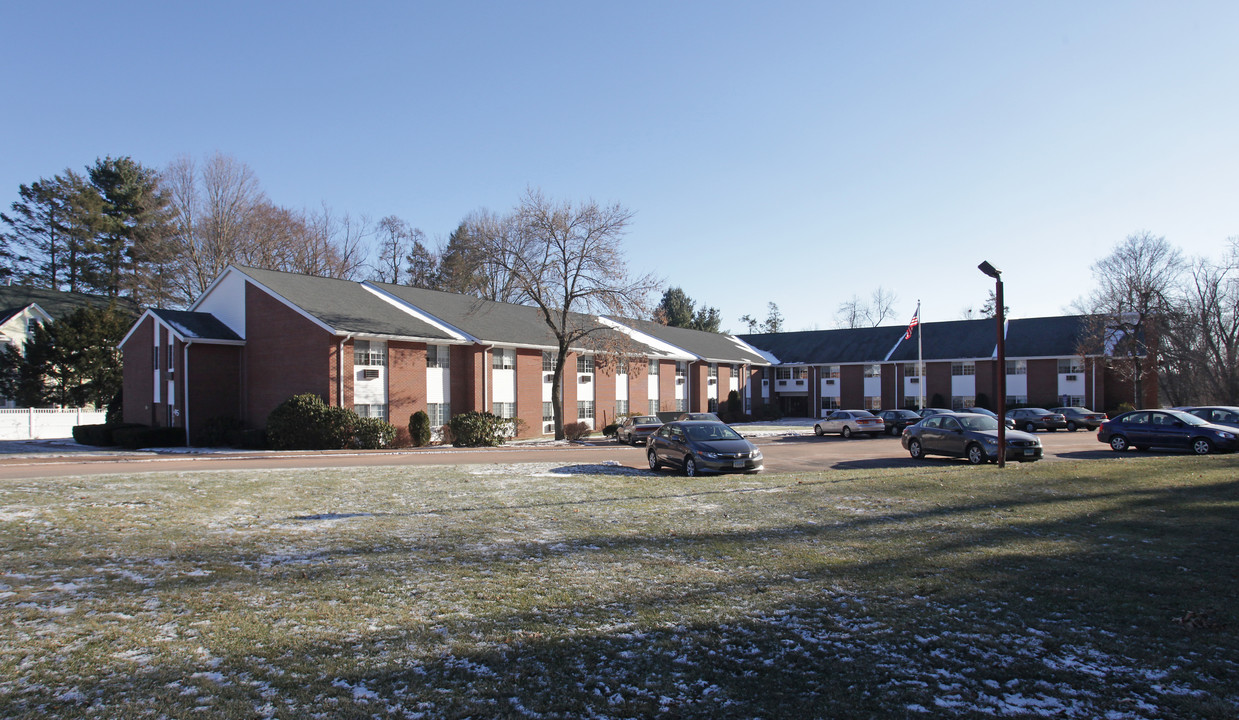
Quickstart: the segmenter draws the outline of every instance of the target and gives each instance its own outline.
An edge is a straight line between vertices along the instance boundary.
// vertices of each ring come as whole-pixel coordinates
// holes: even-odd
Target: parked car
[[[1050,431],[1067,427],[1066,419],[1063,415],[1040,408],[1019,408],[1007,412],[1006,416],[1014,421],[1016,427],[1030,433],[1039,429]]]
[[[1091,430],[1098,428],[1108,417],[1105,413],[1092,411],[1086,408],[1074,407],[1059,407],[1050,409],[1051,412],[1062,414],[1066,421],[1066,430],[1073,432],[1082,427]]]
[[[683,420],[706,420],[718,422],[723,422],[717,414],[710,412],[693,413],[682,411],[661,411],[656,414],[662,423]]]
[[[721,472],[760,472],[763,467],[763,455],[755,445],[741,436],[732,428],[724,423],[712,421],[674,421],[664,425],[648,438],[647,458],[650,469],[656,471],[665,466],[678,467],[688,476],[694,476],[703,471]]]
[[[971,464],[978,465],[988,461],[996,461],[998,457],[998,422],[996,418],[976,413],[935,414],[905,429],[901,438],[902,445],[914,459],[920,459],[930,454],[944,455],[967,458]],[[1043,452],[1041,441],[1035,435],[1015,430],[1005,432],[1006,451],[1005,456],[1007,461],[1035,461],[1041,459]]]
[[[1097,436],[1099,441],[1109,444],[1112,450],[1121,452],[1131,448],[1142,450],[1153,447],[1174,448],[1186,448],[1199,455],[1208,454],[1215,451],[1230,451],[1239,450],[1239,440],[1233,427],[1211,424],[1193,414],[1177,410],[1162,409],[1158,410],[1137,410],[1121,414],[1102,423],[1098,430]]]
[[[953,413],[953,409],[945,408],[926,407],[919,410],[920,417],[928,417],[935,414],[948,413]]]
[[[879,417],[866,410],[836,410],[827,417],[816,422],[814,428],[815,434],[819,436],[829,433],[838,433],[844,438],[849,438],[858,433],[866,433],[873,436],[883,433],[885,429],[884,421]]]
[[[655,416],[643,415],[645,416],[629,416],[620,424],[616,431],[616,441],[634,445],[644,445],[649,436],[664,424]]]
[[[994,412],[985,408],[975,407],[963,408],[957,412],[968,413],[975,413],[989,416],[997,420],[998,415]],[[1004,417],[1004,424],[1009,429],[1015,429],[1015,420],[1009,417]]]
[[[877,414],[883,420],[886,432],[892,435],[900,435],[907,426],[914,424],[920,421],[922,417],[914,411],[906,409],[899,409],[895,410],[883,410]]]
[[[1182,409],[1185,411],[1215,425],[1223,425],[1231,427],[1239,427],[1239,407],[1231,406],[1195,406]]]

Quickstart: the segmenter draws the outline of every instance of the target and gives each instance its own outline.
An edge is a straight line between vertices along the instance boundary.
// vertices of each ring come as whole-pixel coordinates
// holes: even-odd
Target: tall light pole
[[[997,463],[999,467],[1005,467],[1006,446],[1005,405],[1006,386],[1005,347],[1005,328],[1003,288],[1001,277],[1001,272],[987,261],[983,261],[978,267],[984,274],[995,279],[996,283],[995,302],[996,329],[997,339],[997,366],[996,370],[997,386],[997,406],[996,413],[998,417],[998,456]]]

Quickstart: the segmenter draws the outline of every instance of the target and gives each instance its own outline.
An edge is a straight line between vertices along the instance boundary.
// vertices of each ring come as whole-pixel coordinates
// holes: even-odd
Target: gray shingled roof
[[[209,313],[156,309],[152,309],[151,313],[173,328],[183,337],[197,340],[242,341],[240,337],[213,315]]]
[[[710,362],[735,363],[745,363],[757,365],[769,365],[768,360],[730,335],[664,325],[650,321],[621,318],[611,318],[613,321],[647,334],[661,341],[674,346]]]
[[[238,270],[337,332],[438,340],[456,339],[449,333],[382,299],[356,281],[344,280],[233,266]]]
[[[996,321],[992,319],[923,323],[919,327],[923,360],[981,359],[993,357],[996,351],[997,335]],[[892,362],[915,362],[918,358],[918,338],[915,329],[912,338],[902,341],[888,359]]]
[[[1087,333],[1090,316],[1060,316],[1012,320],[1009,322],[1005,347],[1006,357],[1060,357],[1077,355],[1079,351],[1078,343],[1080,338]]]
[[[37,304],[56,321],[83,307],[105,308],[114,302],[120,310],[131,314],[136,317],[140,312],[136,304],[128,298],[111,298],[75,292],[61,291],[22,285],[0,286],[0,322],[5,322],[31,304]]]
[[[752,345],[772,354],[783,364],[836,364],[881,362],[901,338],[907,328],[901,327],[878,327],[870,328],[843,329],[743,335],[739,337]]]
[[[481,299],[471,296],[413,287],[375,282],[373,286],[398,298],[484,343],[490,343],[555,348],[558,343],[536,307]],[[570,317],[582,328],[596,328],[589,336],[592,342],[585,346],[627,341],[621,334],[598,322],[597,317],[574,312]],[[654,355],[662,354],[652,348],[642,346],[642,351]]]

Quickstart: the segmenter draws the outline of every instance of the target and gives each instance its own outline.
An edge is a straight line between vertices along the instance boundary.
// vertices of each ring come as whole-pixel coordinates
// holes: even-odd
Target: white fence
[[[0,409],[0,440],[18,440],[64,438],[72,438],[72,428],[77,425],[104,423],[106,413],[101,410],[20,408]]]

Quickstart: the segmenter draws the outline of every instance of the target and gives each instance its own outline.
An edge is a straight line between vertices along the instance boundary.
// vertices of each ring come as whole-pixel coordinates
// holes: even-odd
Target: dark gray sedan
[[[1217,425],[1223,425],[1233,427],[1239,427],[1239,407],[1231,406],[1194,406],[1185,408],[1183,410],[1208,422]]]
[[[931,416],[905,429],[900,441],[913,459],[921,459],[930,454],[944,455],[967,458],[971,464],[977,465],[998,459],[998,422],[995,418],[979,414],[956,413]],[[1006,461],[1035,461],[1041,459],[1043,452],[1041,441],[1034,435],[1016,430],[1006,431]]]
[[[664,423],[655,416],[645,416],[629,416],[618,427],[616,431],[616,439],[620,442],[635,445],[645,444],[649,435],[658,430]]]
[[[679,468],[688,476],[694,476],[703,471],[718,472],[760,472],[763,467],[763,455],[756,445],[745,439],[729,426],[721,422],[705,421],[676,421],[665,424],[648,439],[647,459],[650,469],[656,471],[665,466]]]

